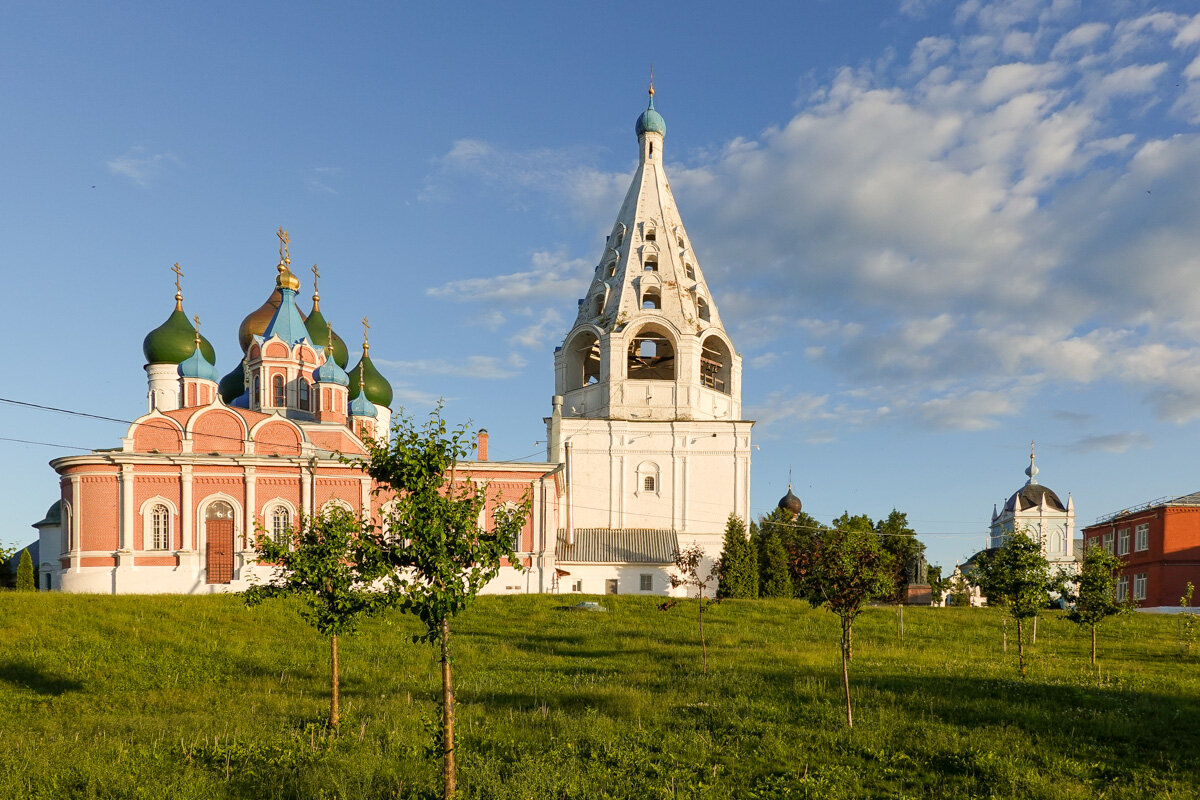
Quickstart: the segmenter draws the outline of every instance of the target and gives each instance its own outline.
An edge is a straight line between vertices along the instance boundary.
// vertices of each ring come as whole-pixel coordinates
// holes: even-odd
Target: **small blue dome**
[[[348,409],[351,416],[366,417],[375,417],[377,412],[376,407],[371,401],[366,398],[365,392],[360,392],[357,396],[350,401]]]
[[[179,365],[178,370],[181,377],[209,380],[214,382],[218,381],[218,374],[214,364],[209,361],[204,355],[201,348],[195,348],[191,355]]]
[[[651,97],[648,108],[638,117],[635,127],[636,135],[640,137],[643,134],[647,132],[654,132],[664,136],[666,132],[666,124],[664,119],[661,114],[655,110],[654,106],[653,97]]]
[[[335,358],[327,357],[323,364],[316,369],[313,373],[314,382],[323,383],[332,383],[343,386],[349,386],[349,375],[337,363]]]

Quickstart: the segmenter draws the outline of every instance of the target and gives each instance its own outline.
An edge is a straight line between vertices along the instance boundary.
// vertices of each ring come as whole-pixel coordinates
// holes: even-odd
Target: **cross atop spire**
[[[320,276],[319,270],[317,264],[314,263],[311,268],[314,278],[314,290],[312,298],[313,302],[313,310],[315,311],[319,310],[319,302],[320,298],[318,288],[318,280]]]
[[[363,330],[363,354],[365,358],[369,353],[368,330],[370,326],[367,317],[362,318]]]
[[[1025,473],[1028,477],[1027,485],[1035,485],[1038,483],[1036,477],[1039,471],[1035,464],[1035,442],[1031,441],[1030,462],[1029,466],[1026,470]]]
[[[290,255],[288,247],[290,239],[288,232],[280,226],[277,231],[277,236],[280,240],[279,251],[280,260],[279,267],[279,271],[282,272],[290,265]]]
[[[651,62],[650,66],[649,85],[648,89],[648,93],[651,99],[651,105],[655,92],[654,88],[653,69],[653,63]]]
[[[182,310],[182,301],[181,278],[184,274],[178,262],[175,262],[171,270],[176,276],[175,280],[176,292],[175,301],[176,299],[176,310]]]

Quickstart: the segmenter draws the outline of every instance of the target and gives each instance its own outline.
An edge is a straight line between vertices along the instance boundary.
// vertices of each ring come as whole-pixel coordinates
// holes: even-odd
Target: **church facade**
[[[640,163],[572,327],[557,350],[546,462],[488,462],[486,432],[480,432],[476,459],[460,466],[462,478],[486,486],[485,525],[495,504],[531,501],[529,520],[514,546],[520,563],[506,566],[487,590],[492,592],[670,593],[668,575],[675,551],[697,543],[715,559],[729,513],[749,516],[750,422],[741,419],[741,361],[725,331],[677,209],[661,161],[666,122],[654,109],[652,87],[649,107],[636,121]],[[341,459],[365,454],[364,439],[388,435],[393,389],[371,362],[365,326],[361,359],[348,371],[348,349],[321,312],[315,266],[312,307],[306,316],[296,304],[300,282],[290,269],[289,238],[282,228],[275,286],[264,304],[246,316],[239,330],[240,358],[233,370],[218,380],[214,348],[185,314],[177,264],[175,309],[145,340],[147,407],[116,448],[54,459],[61,497],[36,527],[39,532],[42,588],[73,592],[131,593],[240,591],[269,574],[255,559],[255,536],[288,537],[299,521],[337,505],[378,523],[387,503],[364,473]]]

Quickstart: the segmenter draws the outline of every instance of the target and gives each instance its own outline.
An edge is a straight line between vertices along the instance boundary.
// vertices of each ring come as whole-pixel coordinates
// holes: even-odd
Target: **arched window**
[[[607,277],[612,278],[616,276],[616,271],[617,265],[615,261],[608,263]]]
[[[654,152],[654,144],[652,140],[650,143],[649,141],[649,158],[653,160]]]
[[[298,379],[298,406],[300,409],[309,410],[309,383],[302,377]]]
[[[697,299],[697,310],[700,320],[707,322],[710,321],[710,316],[709,303],[702,297]]]
[[[731,394],[731,357],[730,352],[723,340],[716,336],[710,336],[703,341],[701,356],[701,385],[727,394]]]
[[[321,516],[326,517],[335,509],[339,509],[352,515],[354,514],[353,507],[347,502],[339,498],[333,498],[325,503],[321,509]]]
[[[283,375],[276,375],[272,378],[273,396],[273,405],[277,407],[282,407],[286,405],[285,398],[285,388]]]
[[[152,548],[156,550],[165,550],[170,549],[171,541],[170,518],[170,510],[165,504],[155,504],[151,511],[152,541]]]
[[[597,317],[601,315],[603,310],[604,300],[603,294],[598,294],[593,297],[591,314],[593,317]]]
[[[644,264],[644,271],[651,272],[658,272],[658,260],[657,255],[651,255],[646,257]]]
[[[656,241],[656,227],[651,226],[646,229],[645,234],[645,241]]]
[[[648,475],[643,477],[643,490],[650,492],[655,491],[656,484],[656,480],[655,476],[650,476]]]
[[[284,544],[288,543],[291,532],[291,520],[289,510],[283,506],[276,506],[271,513],[271,534],[273,539],[280,544]]]
[[[642,309],[661,309],[661,296],[657,288],[649,288],[644,291],[642,298]]]
[[[650,495],[658,495],[661,491],[659,466],[651,461],[645,461],[638,465],[636,472],[635,494],[639,496]]]
[[[647,327],[639,331],[631,340],[629,350],[627,371],[629,379],[675,380],[675,352],[671,341],[665,333],[655,327]]]
[[[588,330],[579,334],[568,344],[567,359],[566,391],[571,391],[598,382],[601,362],[600,345],[598,338]]]
[[[253,402],[262,405],[262,397],[260,393],[261,388],[259,375],[255,375],[253,381]]]
[[[695,280],[696,278],[695,271],[693,265],[690,263],[685,262],[685,271],[686,277],[690,280]]]

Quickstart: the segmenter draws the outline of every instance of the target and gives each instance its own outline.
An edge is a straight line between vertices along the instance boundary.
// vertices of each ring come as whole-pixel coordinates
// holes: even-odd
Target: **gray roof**
[[[567,544],[567,529],[558,529],[556,560],[561,563],[615,563],[670,564],[679,548],[677,532],[673,530],[650,529],[576,528],[574,532],[574,544]]]

